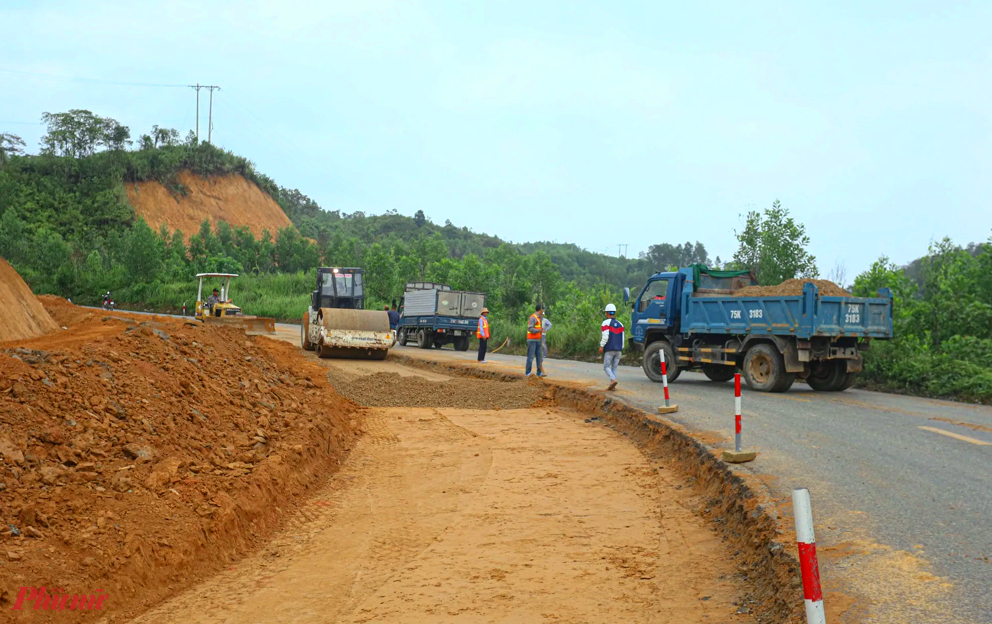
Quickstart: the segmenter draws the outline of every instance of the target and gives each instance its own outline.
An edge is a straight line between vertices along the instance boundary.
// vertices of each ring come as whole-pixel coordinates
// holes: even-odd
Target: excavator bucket
[[[384,359],[394,340],[393,333],[390,329],[388,315],[383,311],[355,309],[320,308],[321,334],[318,353],[320,357]]]

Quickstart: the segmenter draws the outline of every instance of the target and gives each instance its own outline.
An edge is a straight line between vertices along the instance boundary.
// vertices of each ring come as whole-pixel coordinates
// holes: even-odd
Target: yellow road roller
[[[365,310],[363,270],[359,268],[337,267],[322,267],[317,270],[316,288],[311,294],[310,306],[303,315],[301,329],[301,347],[306,350],[316,351],[320,357],[384,359],[394,342],[394,332],[390,329],[388,316],[385,311]]]

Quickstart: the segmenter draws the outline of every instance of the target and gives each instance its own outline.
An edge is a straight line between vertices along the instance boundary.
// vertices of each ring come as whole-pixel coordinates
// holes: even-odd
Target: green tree
[[[102,135],[100,143],[109,149],[117,151],[123,150],[132,145],[131,136],[129,128],[112,119],[102,119]]]
[[[21,263],[25,260],[28,247],[27,234],[27,225],[19,216],[16,208],[11,207],[4,211],[0,219],[0,256],[16,265]]]
[[[806,250],[810,242],[803,224],[797,223],[776,199],[772,206],[766,209],[763,214],[753,211],[748,213],[744,229],[736,234],[740,246],[734,256],[734,263],[740,268],[752,271],[761,285],[778,284],[791,278],[815,278],[818,274],[814,257]]]
[[[291,227],[287,227],[280,230],[277,234],[275,245],[275,261],[281,272],[295,272],[303,269],[302,265],[303,251],[304,247],[302,238],[295,228]]]
[[[562,281],[560,273],[548,254],[542,251],[538,251],[528,256],[525,265],[525,271],[530,279],[532,294],[535,301],[546,305],[555,300]]]
[[[418,278],[423,279],[431,265],[442,260],[448,256],[448,249],[442,237],[436,234],[428,238],[420,238],[414,243],[413,250],[413,254],[418,262]]]
[[[363,260],[365,272],[365,289],[367,296],[367,305],[379,305],[383,302],[388,302],[398,290],[395,286],[395,266],[394,259],[390,251],[378,243],[372,243],[365,252]]]
[[[71,158],[79,158],[91,155],[100,147],[122,146],[130,136],[129,130],[111,118],[103,118],[87,110],[73,109],[66,113],[43,113],[42,120],[47,127],[47,132],[41,139],[43,153],[56,156],[65,156]]]
[[[417,210],[413,218],[415,225],[419,228],[423,227],[427,220],[423,210]]]
[[[0,133],[0,167],[5,166],[12,156],[24,154],[25,142],[19,136],[8,133]]]
[[[153,142],[153,147],[166,146],[175,146],[180,144],[179,133],[177,130],[169,128],[164,128],[154,125],[151,135]]]
[[[148,283],[154,280],[159,274],[163,266],[163,242],[146,223],[143,217],[140,217],[130,231],[126,241],[126,254],[124,260],[129,273],[135,281]]]

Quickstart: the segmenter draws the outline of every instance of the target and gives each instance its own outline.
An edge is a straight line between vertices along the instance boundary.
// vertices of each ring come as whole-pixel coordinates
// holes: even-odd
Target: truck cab
[[[632,302],[632,342],[642,348],[651,342],[671,332],[678,324],[677,304],[684,276],[676,272],[663,272],[652,276]],[[625,300],[629,301],[629,292],[625,292]]]

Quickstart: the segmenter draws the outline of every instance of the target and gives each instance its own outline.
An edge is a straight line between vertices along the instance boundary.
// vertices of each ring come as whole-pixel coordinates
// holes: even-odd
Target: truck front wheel
[[[680,374],[681,370],[675,360],[675,356],[674,351],[670,344],[663,340],[659,340],[648,345],[645,349],[642,363],[642,367],[647,377],[654,382],[661,383],[663,379],[661,365],[661,352],[664,351],[667,376],[668,382],[674,382]]]
[[[743,371],[746,382],[750,389],[763,392],[783,392],[791,386],[795,379],[795,373],[786,373],[784,360],[782,356],[771,344],[759,344],[749,349],[745,357]]]

